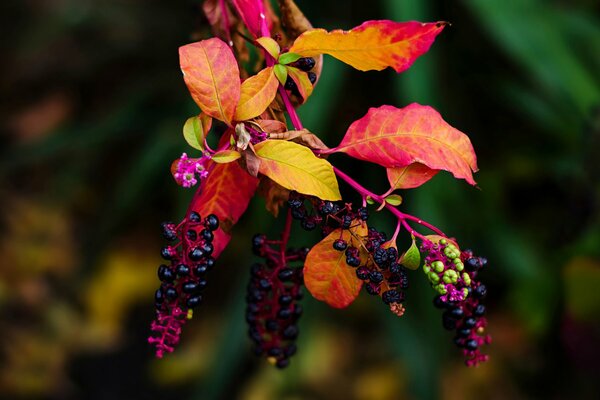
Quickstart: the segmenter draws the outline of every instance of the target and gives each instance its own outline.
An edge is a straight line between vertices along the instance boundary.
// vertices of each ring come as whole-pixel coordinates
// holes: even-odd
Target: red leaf
[[[427,52],[438,34],[442,31],[447,23],[441,22],[434,23],[406,22],[397,22],[386,20],[376,20],[366,22],[350,31],[336,30],[328,32],[323,29],[315,29],[306,31],[296,39],[289,51],[309,57],[313,57],[322,54],[328,54],[362,71],[375,70],[382,70],[390,66],[399,73],[409,68],[418,57]]]
[[[193,210],[199,213],[203,218],[212,213],[218,216],[220,222],[219,229],[215,232],[213,257],[217,258],[226,247],[231,237],[231,230],[245,211],[258,186],[258,179],[251,176],[235,162],[224,164],[211,163],[209,176],[202,184],[200,195],[194,199]]]
[[[430,168],[420,163],[416,162],[404,167],[387,168],[387,177],[392,188],[397,189],[409,189],[418,187],[425,183],[435,176],[439,171]]]
[[[271,8],[263,2],[261,5],[261,0],[233,0],[233,3],[249,32],[257,38],[263,36],[261,33],[261,12],[264,13],[264,17],[266,18],[269,29],[271,28],[272,20],[268,14]]]
[[[445,122],[437,111],[430,107],[414,103],[401,109],[385,105],[378,108],[371,108],[365,116],[351,125],[340,145],[331,151],[344,152],[355,158],[376,163],[385,167],[404,167],[417,161],[432,169],[449,171],[457,178],[461,178],[474,185],[472,173],[477,171],[476,155],[469,139],[466,135]]]
[[[363,283],[356,275],[355,269],[347,265],[345,261],[345,252],[333,249],[333,241],[342,238],[356,247],[360,247],[360,242],[355,236],[367,236],[367,230],[366,223],[347,230],[336,229],[312,248],[306,258],[304,269],[304,278],[306,287],[316,299],[324,301],[331,306],[337,308],[344,308],[353,302],[358,295]]]
[[[241,88],[238,64],[230,48],[221,40],[217,38],[213,38],[183,46],[179,49],[181,69],[184,75],[185,82],[194,100],[205,113],[230,125],[237,105],[240,98],[240,92]]]

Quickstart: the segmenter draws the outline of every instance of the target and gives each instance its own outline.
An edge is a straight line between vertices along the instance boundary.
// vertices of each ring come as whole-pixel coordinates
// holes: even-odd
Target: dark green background
[[[263,199],[254,200],[211,279],[207,303],[199,308],[176,353],[157,362],[144,341],[153,315],[152,298],[160,242],[158,226],[161,221],[181,217],[191,193],[176,186],[169,173],[170,162],[187,149],[180,133],[184,120],[197,111],[180,76],[177,47],[193,40],[192,31],[208,32],[197,1],[117,0],[25,0],[0,3],[0,72],[2,144],[0,151],[1,238],[0,301],[0,392],[1,398],[100,399],[208,399],[592,398],[598,391],[600,344],[600,226],[598,222],[600,188],[600,9],[596,1],[488,0],[435,1],[431,0],[297,1],[316,27],[349,29],[368,19],[451,21],[429,51],[400,76],[391,71],[361,73],[326,57],[323,75],[309,102],[299,110],[304,124],[331,146],[338,143],[349,124],[375,105],[390,104],[400,107],[413,102],[435,106],[449,123],[469,135],[479,156],[478,190],[444,172],[419,189],[403,192],[405,209],[433,223],[491,261],[482,278],[489,286],[490,332],[494,338],[490,362],[476,369],[465,369],[448,333],[442,331],[440,314],[431,305],[432,292],[418,271],[412,274],[406,315],[398,320],[378,300],[365,296],[346,310],[335,310],[306,298],[298,353],[289,369],[280,372],[251,356],[243,319],[245,278],[252,259],[249,249],[250,236],[258,231],[276,235],[281,222],[265,212]],[[384,171],[337,155],[329,159],[375,192],[386,191]],[[372,217],[373,224],[392,233],[394,222],[384,213]],[[311,244],[317,239],[295,227],[293,244]]]

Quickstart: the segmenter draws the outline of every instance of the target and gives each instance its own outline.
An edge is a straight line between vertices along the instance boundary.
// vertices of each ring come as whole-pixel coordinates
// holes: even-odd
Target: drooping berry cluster
[[[299,58],[296,62],[290,64],[290,66],[300,69],[302,71],[307,72],[308,79],[313,86],[317,80],[317,74],[312,71],[316,64],[315,60],[309,57]],[[288,77],[285,83],[284,87],[287,91],[288,89],[292,95],[299,97],[301,96],[295,81],[288,75]]]
[[[408,278],[406,269],[398,262],[398,251],[387,239],[385,233],[377,231],[378,230],[370,226],[367,237],[357,238],[361,248],[348,245],[342,238],[333,244],[335,250],[345,251],[346,263],[351,267],[356,268],[356,276],[365,282],[364,289],[371,295],[380,295],[384,303],[390,306],[391,311],[400,317],[404,312],[403,304],[405,297],[405,291],[408,287]],[[360,256],[361,252],[366,253],[364,257]]]
[[[302,313],[302,306],[297,303],[303,296],[302,290],[303,278],[302,266],[308,252],[308,248],[296,249],[284,249],[280,241],[268,241],[265,235],[255,235],[253,239],[253,252],[258,256],[264,258],[264,263],[256,263],[251,266],[251,276],[247,292],[247,299],[246,319],[249,326],[248,334],[255,345],[255,355],[264,356],[273,364],[280,368],[284,368],[289,365],[290,357],[295,354],[297,349],[295,341],[299,333],[297,322]]]
[[[169,265],[163,264],[158,267],[158,276],[161,281],[161,286],[155,293],[156,318],[150,325],[154,335],[148,338],[148,342],[155,345],[157,357],[161,358],[165,352],[172,352],[179,339],[182,327],[188,319],[192,319],[192,309],[201,303],[203,290],[207,284],[205,277],[207,271],[213,268],[215,261],[211,256],[213,248],[214,231],[219,227],[219,220],[214,214],[210,214],[203,221],[197,212],[191,212],[187,218],[178,225],[166,222],[162,224],[163,234],[168,241],[177,243],[163,247],[161,251],[162,258],[169,261]]]
[[[430,241],[423,241],[421,249],[428,254],[423,268],[434,288],[440,294],[434,298],[434,305],[438,308],[445,310],[442,316],[444,329],[457,331],[453,342],[464,352],[466,366],[473,366],[488,360],[488,355],[481,353],[481,346],[491,343],[491,337],[484,332],[488,322],[484,316],[486,309],[482,302],[488,292],[486,286],[477,280],[478,272],[488,263],[484,257],[475,257],[470,250],[460,252],[457,246],[442,238],[437,244]]]
[[[357,277],[365,282],[365,290],[372,295],[380,295],[384,303],[388,305],[395,314],[400,316],[405,312],[402,304],[405,298],[405,291],[408,287],[408,278],[406,269],[399,264],[398,252],[394,244],[387,242],[386,234],[370,227],[366,237],[360,237],[354,234],[351,243],[343,239],[343,233],[340,234],[340,238],[333,243],[333,249],[340,251],[344,251],[346,264],[350,267],[355,268]],[[333,202],[307,197],[292,191],[288,201],[293,218],[300,220],[301,226],[307,230],[313,230],[320,224],[324,236],[339,228],[343,230],[349,230],[355,226],[368,220],[369,215],[366,207],[360,207],[354,211],[350,203]],[[311,212],[306,206],[306,202],[310,203]]]

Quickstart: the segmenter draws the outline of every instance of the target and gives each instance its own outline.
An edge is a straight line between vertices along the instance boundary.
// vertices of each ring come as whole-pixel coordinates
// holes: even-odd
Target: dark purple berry
[[[169,283],[173,281],[175,279],[175,275],[171,269],[165,265],[164,264],[159,266],[158,273],[158,277],[161,281]]]
[[[399,292],[395,290],[386,290],[382,295],[382,299],[385,304],[399,303],[403,300]]]
[[[473,339],[469,340],[465,343],[465,348],[468,350],[473,351],[477,350],[478,346],[477,340]]]
[[[380,286],[371,282],[365,285],[365,288],[368,294],[369,293],[371,295],[379,295],[380,291]]]
[[[176,266],[176,272],[179,277],[184,277],[188,275],[190,271],[188,266],[184,264],[180,264]]]
[[[176,289],[174,287],[170,287],[166,289],[165,294],[167,298],[172,299],[172,300],[177,298],[178,297],[178,293]]]
[[[205,229],[204,228],[201,232],[201,235],[204,240],[208,242],[212,242],[214,238],[214,235],[211,230]]]
[[[211,214],[206,217],[205,222],[206,222],[206,226],[209,230],[214,231],[218,229],[219,225],[219,220],[218,218],[215,214]]]
[[[310,82],[314,85],[317,80],[317,74],[313,72],[308,72],[307,74]]]
[[[285,268],[281,270],[280,270],[278,274],[278,276],[279,280],[284,281],[288,281],[292,278],[294,274],[294,270],[293,270],[289,268]]]
[[[360,266],[362,267],[357,268],[356,273],[357,277],[362,280],[366,280],[369,279],[369,273],[370,273],[369,269],[365,266]]]
[[[298,335],[298,329],[296,325],[290,325],[284,329],[283,333],[283,337],[286,339],[291,339],[291,340],[295,339]]]
[[[194,223],[198,223],[201,221],[201,217],[200,214],[194,211],[190,213],[189,217],[189,221]]]
[[[195,247],[188,253],[190,260],[195,261],[200,261],[204,256],[204,252],[201,248],[197,247]]]
[[[311,70],[315,66],[316,62],[315,62],[314,58],[309,57],[305,57],[298,59],[293,65],[303,71],[307,72]]]
[[[183,292],[188,294],[196,292],[198,289],[198,285],[197,283],[192,281],[188,281],[183,284],[182,289]]]
[[[340,251],[344,251],[348,246],[346,241],[342,239],[338,239],[333,242],[333,248],[336,250]]]
[[[382,282],[384,278],[383,274],[379,271],[378,270],[374,270],[370,272],[369,277],[370,281],[376,284],[378,284]]]
[[[487,289],[485,285],[484,284],[480,284],[474,291],[474,296],[480,299],[481,299],[485,297],[487,293]]]
[[[202,299],[202,297],[201,295],[197,295],[187,299],[186,303],[187,307],[192,308],[196,307],[197,306],[201,303]]]
[[[155,301],[158,305],[159,304],[163,303],[164,299],[163,291],[159,288],[155,293]]]
[[[479,304],[474,310],[473,313],[474,316],[479,317],[483,316],[485,313],[486,309],[484,305],[483,304]]]

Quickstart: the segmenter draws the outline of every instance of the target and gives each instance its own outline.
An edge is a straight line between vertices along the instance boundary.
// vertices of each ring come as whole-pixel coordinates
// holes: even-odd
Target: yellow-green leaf
[[[288,73],[287,69],[284,65],[278,64],[277,63],[274,67],[274,71],[275,75],[280,83],[284,86],[287,79]]]
[[[269,37],[261,37],[255,40],[260,44],[261,48],[262,47],[275,59],[277,60],[279,56],[280,51],[280,47],[278,43],[273,39]]]
[[[232,162],[240,158],[242,158],[241,157],[240,153],[234,150],[223,150],[216,153],[211,157],[214,162],[222,164]]]
[[[296,191],[303,194],[315,196],[324,200],[341,200],[337,179],[330,163],[323,159],[316,157],[311,150],[306,147],[292,142],[280,140],[267,140],[255,145],[256,154],[261,160],[259,172],[268,177],[287,189]]]
[[[401,196],[396,194],[391,194],[393,195],[390,195],[385,198],[385,202],[393,206],[397,206],[401,205],[403,200]]]
[[[421,257],[420,252],[416,244],[414,237],[412,243],[408,250],[402,255],[399,262],[405,267],[409,269],[414,270],[418,269],[421,261]]]
[[[212,124],[212,118],[202,112],[200,115],[188,118],[185,123],[183,129],[183,136],[187,143],[192,147],[203,152],[204,148],[204,140]]]
[[[296,53],[291,53],[287,52],[289,53],[284,53],[280,55],[278,61],[279,63],[284,65],[295,62],[296,61],[302,57],[302,56]]]

